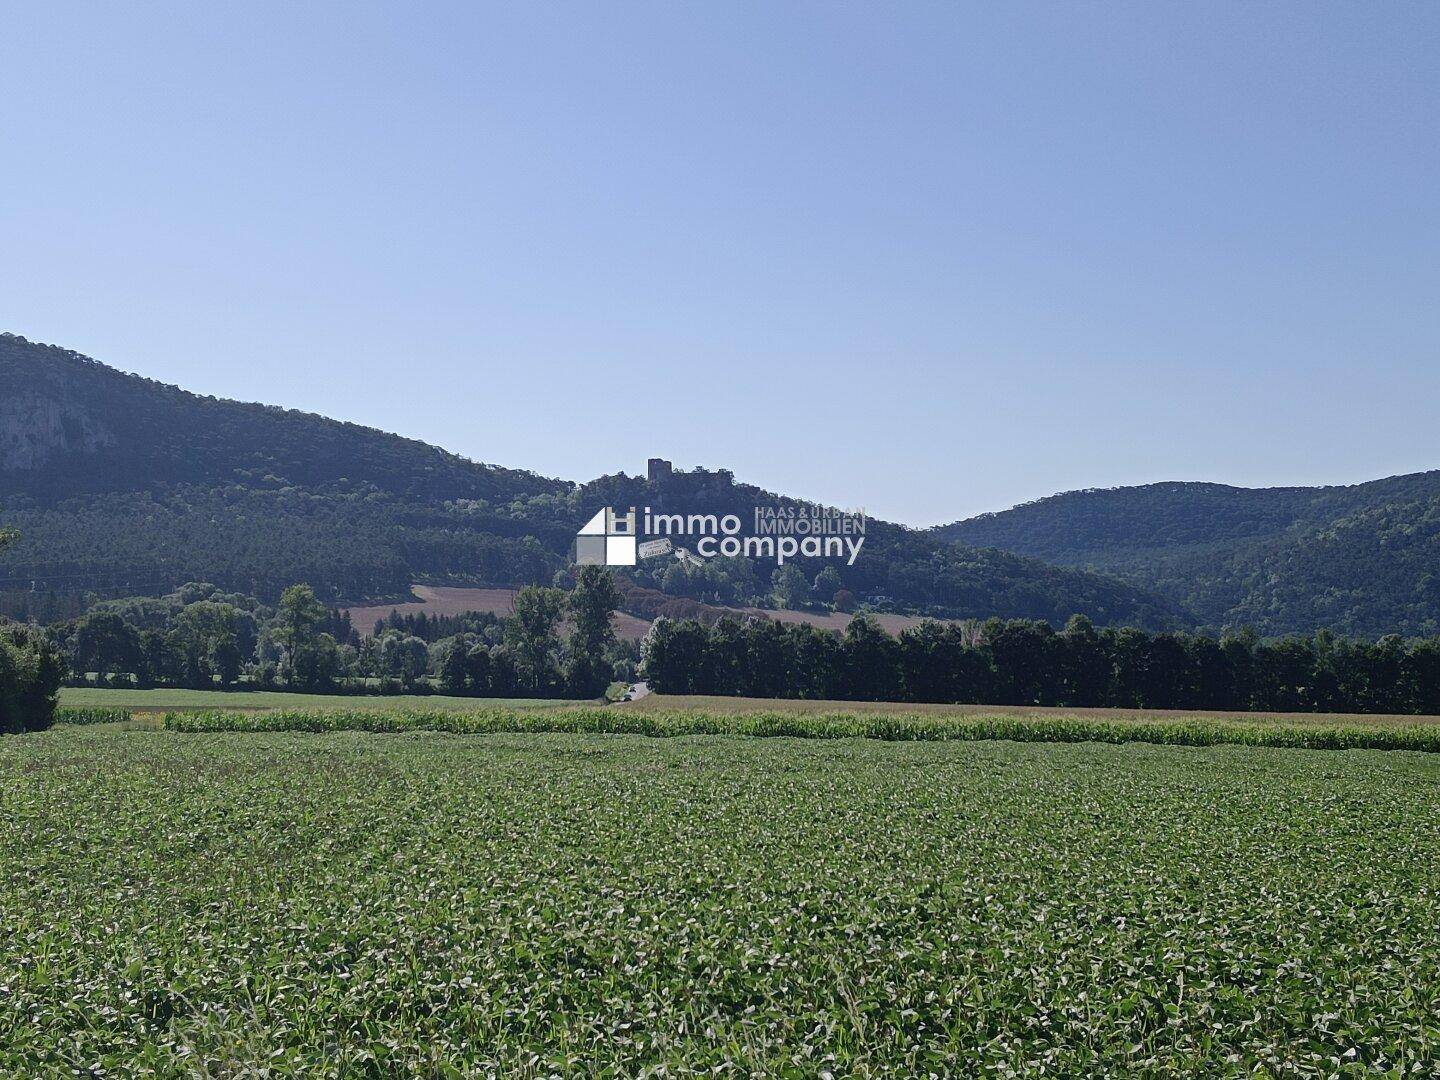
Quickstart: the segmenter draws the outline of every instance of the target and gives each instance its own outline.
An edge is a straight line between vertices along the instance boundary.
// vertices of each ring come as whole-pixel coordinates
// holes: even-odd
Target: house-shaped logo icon
[[[627,515],[618,515],[609,507],[598,512],[578,531],[575,549],[575,560],[578,565],[635,566],[637,561],[636,515],[633,507]]]

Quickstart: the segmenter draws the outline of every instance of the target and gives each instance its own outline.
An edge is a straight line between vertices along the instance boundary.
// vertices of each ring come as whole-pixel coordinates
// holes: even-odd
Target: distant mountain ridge
[[[1251,489],[1208,483],[1172,482],[1130,487],[1073,491],[936,528],[933,535],[955,542],[1015,552],[1058,564],[1108,573],[1162,595],[1195,614],[1202,626],[1250,625],[1267,635],[1323,628],[1366,637],[1391,632],[1418,635],[1440,632],[1440,471],[1426,471],[1346,486]]]
[[[46,614],[69,611],[89,593],[152,592],[197,579],[265,597],[296,581],[307,581],[336,602],[406,597],[413,581],[460,585],[548,583],[565,565],[576,528],[601,506],[638,504],[713,512],[794,501],[732,480],[726,472],[678,471],[659,480],[620,474],[580,484],[467,460],[428,444],[308,413],[210,398],[119,371],[72,351],[0,334],[0,521],[20,526],[24,540],[0,565],[0,608],[13,611],[51,597]],[[840,570],[840,586],[860,596],[886,596],[901,611],[960,617],[1026,616],[1059,623],[1081,611],[1099,623],[1159,627],[1184,625],[1191,617],[1167,601],[1121,581],[1004,552],[968,549],[920,531],[873,520],[862,558]],[[746,604],[768,589],[772,567],[715,560],[699,570],[643,567],[634,572],[645,585],[703,601]],[[825,564],[800,560],[797,564],[811,581]]]

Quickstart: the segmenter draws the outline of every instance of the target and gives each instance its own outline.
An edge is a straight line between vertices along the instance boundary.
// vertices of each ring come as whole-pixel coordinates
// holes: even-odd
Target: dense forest
[[[1370,637],[1393,633],[1430,636],[1440,632],[1440,475],[1439,471],[1400,476],[1348,487],[1246,489],[1214,484],[1175,483],[1067,493],[935,529],[938,538],[1010,551],[1055,563],[1105,573],[1158,593],[1192,614],[1196,628],[1252,626],[1265,635],[1307,632],[1317,628]]]
[[[18,526],[24,539],[0,567],[0,613],[46,621],[76,617],[99,599],[142,593],[159,595],[195,579],[274,603],[288,583],[305,580],[328,603],[404,598],[415,581],[454,585],[547,584],[565,569],[577,526],[605,505],[740,514],[748,523],[756,505],[801,505],[713,470],[677,471],[656,480],[619,474],[580,484],[474,463],[425,444],[306,413],[207,398],[119,371],[69,351],[0,334],[0,522]],[[1175,605],[1115,579],[1007,553],[962,547],[928,534],[871,519],[863,553],[853,566],[836,565],[813,602],[952,617],[1015,616],[1060,623],[1077,611],[1104,625],[1183,626],[1189,616]],[[797,593],[797,575],[810,593],[830,564],[801,560],[777,581],[774,564],[718,559],[697,568],[666,560],[636,568],[633,584],[704,603],[765,606]]]

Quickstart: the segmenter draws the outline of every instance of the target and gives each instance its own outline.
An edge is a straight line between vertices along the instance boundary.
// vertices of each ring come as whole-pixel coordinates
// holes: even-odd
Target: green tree
[[[505,642],[515,666],[516,677],[523,688],[538,693],[547,691],[555,679],[554,654],[558,643],[556,628],[566,605],[566,594],[558,589],[535,586],[528,586],[515,595],[514,613],[506,625]]]
[[[749,620],[745,625],[745,653],[740,684],[742,694],[758,697],[779,697],[789,695],[794,678],[794,641],[783,624],[771,619],[758,618]]]
[[[839,695],[840,640],[839,635],[805,623],[798,623],[787,627],[795,662],[795,683],[792,693],[798,697],[814,699],[829,699]]]
[[[972,642],[964,627],[926,619],[917,626],[904,630],[897,638],[901,694],[905,700],[921,702],[976,702],[984,700],[989,693],[990,673],[988,651],[978,642]]]
[[[900,692],[899,648],[895,639],[885,632],[873,618],[869,615],[852,618],[841,639],[838,675],[845,697],[849,699],[878,701],[897,700]]]
[[[698,681],[706,653],[710,646],[708,629],[695,619],[675,620],[662,616],[654,621],[642,642],[640,673],[656,692],[672,694],[708,692]]]
[[[792,609],[802,609],[808,605],[811,593],[810,585],[802,571],[796,565],[790,564],[776,569],[772,576],[772,593],[776,607]]]
[[[299,684],[301,668],[310,666],[308,654],[317,647],[320,626],[327,617],[327,609],[318,599],[312,587],[306,584],[296,584],[284,590],[278,608],[273,636],[284,649],[284,668],[287,683]]]
[[[207,666],[223,685],[231,685],[238,681],[243,664],[243,657],[234,637],[230,636],[212,642],[206,658]]]
[[[384,678],[396,680],[404,690],[415,686],[427,672],[429,664],[429,650],[424,640],[416,636],[402,634],[389,630],[380,640],[378,656],[381,674]]]
[[[145,629],[140,632],[140,648],[141,662],[137,674],[141,686],[150,686],[166,683],[176,677],[179,666],[167,635],[160,629]]]
[[[242,651],[239,640],[237,611],[231,604],[209,600],[202,600],[188,605],[172,620],[171,641],[172,647],[181,659],[186,681],[192,685],[209,687],[217,676],[223,684],[229,685],[238,679],[242,660]]]
[[[1093,707],[1103,704],[1111,684],[1110,659],[1100,635],[1088,617],[1078,613],[1071,616],[1057,642],[1059,655],[1059,704],[1068,706]]]
[[[612,618],[621,601],[621,595],[610,571],[604,567],[589,565],[580,568],[575,586],[567,598],[572,625],[570,644],[572,651],[587,654],[598,659],[615,640]]]
[[[135,628],[115,613],[98,611],[89,613],[77,621],[71,643],[72,665],[76,673],[97,672],[102,676],[114,672],[138,672],[143,665],[140,637]]]
[[[475,644],[470,648],[466,656],[467,676],[472,693],[485,694],[493,691],[492,661],[490,651],[482,641]]]
[[[568,606],[572,628],[564,673],[567,694],[577,697],[592,697],[600,695],[610,681],[611,667],[606,655],[616,643],[612,622],[613,614],[621,599],[619,591],[609,570],[598,566],[580,567],[575,587],[568,595]]]
[[[1007,620],[991,619],[986,621],[984,634],[995,669],[995,703],[1053,705],[1060,700],[1062,690],[1056,657],[1059,650],[1058,636],[1049,624],[1038,620]],[[1147,640],[1143,634],[1139,636],[1143,645]]]
[[[470,650],[474,647],[474,635],[461,634],[441,639],[431,646],[430,653],[442,689],[448,694],[463,694],[472,691],[471,678]]]
[[[842,581],[838,570],[832,563],[824,567],[816,576],[812,591],[814,601],[819,604],[826,605],[832,605],[838,592],[842,589]]]

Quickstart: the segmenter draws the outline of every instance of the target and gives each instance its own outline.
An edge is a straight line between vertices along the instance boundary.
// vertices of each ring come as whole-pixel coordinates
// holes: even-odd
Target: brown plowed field
[[[457,615],[469,612],[487,612],[501,616],[513,614],[513,598],[518,590],[514,588],[476,588],[417,585],[412,586],[412,592],[417,598],[416,602],[348,608],[352,625],[363,635],[372,634],[378,622],[393,610],[405,616],[423,613],[428,616]],[[649,628],[649,622],[624,613],[617,613],[614,622],[617,635],[623,640],[640,640]]]
[[[393,610],[402,614],[457,615],[469,612],[487,612],[502,616],[512,614],[515,588],[478,588],[417,585],[411,587],[416,600],[412,602],[349,608],[351,623],[362,635],[372,634],[377,623]],[[738,616],[758,616],[789,623],[803,622],[834,631],[842,631],[853,616],[837,613],[823,614],[798,611],[742,608],[730,610]],[[615,618],[616,633],[623,640],[640,640],[649,628],[651,621],[621,612]],[[912,616],[884,614],[874,616],[882,628],[893,635],[922,621]]]

